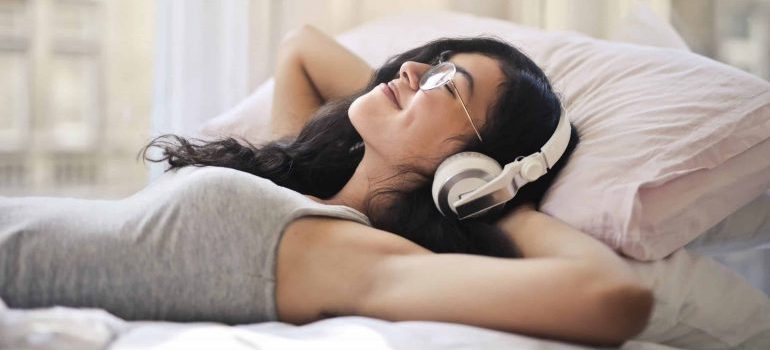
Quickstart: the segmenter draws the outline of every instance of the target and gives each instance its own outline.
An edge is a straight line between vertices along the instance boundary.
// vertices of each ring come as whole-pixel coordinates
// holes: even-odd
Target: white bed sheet
[[[350,316],[328,319],[301,326],[277,322],[232,327],[210,324],[186,325],[167,323],[155,323],[137,326],[123,335],[110,349],[117,350],[152,349],[244,349],[327,349],[344,350],[349,349],[388,350],[503,349],[543,349],[564,350],[609,349],[589,347],[541,339],[458,324],[420,321],[391,322],[365,317]],[[657,344],[631,341],[624,345],[621,349],[653,350],[673,348]]]
[[[458,324],[424,321],[390,322],[367,317],[351,316],[327,319],[301,326],[278,322],[269,322],[249,325],[229,326],[213,323],[125,322],[101,310],[57,307],[37,310],[0,310],[0,349],[66,350],[70,349],[87,350],[107,349],[118,350],[220,349],[225,350],[258,349],[268,350],[305,349],[429,350],[462,349],[508,349],[531,350],[540,349],[565,350],[610,349],[604,348],[588,347]],[[670,350],[675,348],[658,344],[636,341],[630,341],[623,345],[622,350]]]

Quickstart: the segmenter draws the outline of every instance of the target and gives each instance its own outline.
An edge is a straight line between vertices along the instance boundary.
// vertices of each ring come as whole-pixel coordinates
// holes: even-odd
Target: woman
[[[21,264],[25,257],[2,244],[1,262],[17,262],[16,268],[6,268],[0,281],[14,281],[1,295],[13,307],[59,304],[102,307],[127,319],[156,318],[179,320],[213,320],[235,323],[275,320],[301,324],[332,316],[357,315],[393,320],[428,320],[454,322],[531,335],[600,345],[615,345],[642,331],[652,310],[652,292],[640,285],[625,262],[600,242],[534,209],[578,141],[574,127],[566,153],[548,174],[525,187],[501,209],[465,221],[437,211],[431,196],[432,177],[442,160],[462,150],[482,153],[504,164],[537,151],[553,133],[563,110],[544,73],[524,55],[501,41],[480,38],[439,40],[395,56],[375,72],[360,59],[312,27],[304,27],[286,38],[279,53],[271,128],[277,140],[258,146],[227,139],[197,144],[173,135],[160,136],[147,146],[162,148],[163,158],[150,161],[168,161],[171,170],[152,185],[127,200],[155,215],[128,215],[132,233],[111,234],[109,243],[96,234],[66,247],[67,256],[29,258],[47,261]],[[60,289],[53,282],[42,287],[44,296],[30,297],[23,294],[34,272],[17,270],[40,265],[37,282],[60,279],[70,271],[43,278],[39,274],[68,265],[87,270],[102,292],[84,291],[89,285],[81,284],[64,297],[50,296]],[[420,89],[420,78],[435,64],[449,61],[459,70],[450,83],[433,90]],[[22,217],[25,211],[0,202],[15,217]],[[0,232],[0,238],[7,242],[12,234]]]

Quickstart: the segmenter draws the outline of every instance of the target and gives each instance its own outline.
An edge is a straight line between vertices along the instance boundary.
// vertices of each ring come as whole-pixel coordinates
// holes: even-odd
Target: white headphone
[[[481,215],[493,208],[514,198],[519,189],[526,184],[534,181],[546,174],[563,155],[570,140],[571,126],[565,112],[564,110],[553,135],[539,151],[526,157],[517,157],[515,161],[502,168],[495,160],[483,154],[475,152],[464,152],[453,155],[444,160],[436,170],[432,187],[432,195],[437,208],[445,216],[455,214],[460,220]]]

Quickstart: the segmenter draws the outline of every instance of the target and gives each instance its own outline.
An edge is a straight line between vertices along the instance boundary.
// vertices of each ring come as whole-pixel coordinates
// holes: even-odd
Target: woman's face
[[[374,155],[392,165],[407,164],[419,167],[428,172],[434,171],[439,162],[462,147],[461,141],[477,137],[459,99],[455,97],[449,84],[430,90],[423,91],[419,89],[420,77],[433,66],[410,61],[403,64],[398,76],[386,84],[381,84],[354,101],[349,110],[350,120],[363,139],[367,156]],[[448,59],[458,67],[453,79],[454,85],[459,91],[474,125],[480,130],[485,125],[488,108],[496,101],[498,86],[505,79],[495,59],[477,53],[458,53]],[[395,102],[387,92],[388,87],[393,93]]]

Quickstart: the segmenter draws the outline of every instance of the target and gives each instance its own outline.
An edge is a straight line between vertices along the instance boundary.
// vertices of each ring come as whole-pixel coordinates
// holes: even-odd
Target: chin
[[[363,120],[362,115],[366,115],[362,109],[361,103],[362,97],[360,97],[352,102],[348,110],[348,116],[354,128],[361,134],[361,128]]]
[[[369,95],[364,95],[353,101],[348,110],[348,116],[355,129],[362,134],[368,131],[374,131],[385,128],[387,125],[380,125],[384,120],[382,114],[383,108],[384,107],[376,103],[378,101],[371,99]]]

